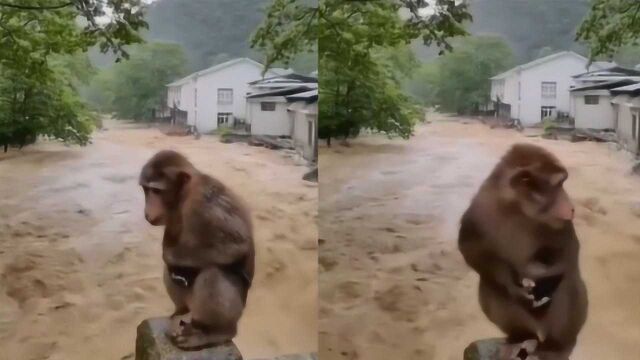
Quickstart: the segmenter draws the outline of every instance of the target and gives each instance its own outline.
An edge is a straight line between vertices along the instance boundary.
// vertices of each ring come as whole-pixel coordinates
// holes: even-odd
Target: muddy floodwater
[[[108,122],[106,130],[95,134],[93,144],[84,148],[68,147],[55,143],[40,143],[22,150],[0,155],[0,350],[2,359],[38,360],[133,359],[136,325],[147,317],[169,315],[173,308],[162,284],[161,229],[152,227],[145,222],[143,214],[143,195],[137,184],[138,172],[146,160],[158,150],[167,148],[181,151],[201,170],[220,179],[247,201],[253,213],[256,238],[256,275],[236,342],[245,358],[314,351],[317,347],[317,185],[301,180],[307,169],[286,153],[240,144],[221,144],[216,137],[205,136],[198,140],[188,137],[167,137],[155,129]]]
[[[433,123],[420,126],[411,140],[390,140],[380,136],[364,136],[352,142],[350,147],[336,145],[320,150],[320,355],[322,359],[364,359],[368,360],[411,359],[460,360],[465,347],[474,340],[502,335],[482,314],[477,299],[478,276],[467,267],[457,249],[457,232],[459,219],[478,187],[504,152],[515,142],[535,143],[553,151],[568,168],[570,175],[565,187],[576,205],[575,226],[582,245],[580,257],[582,274],[588,287],[590,304],[588,319],[572,357],[576,359],[638,359],[640,352],[640,195],[640,178],[630,175],[632,157],[603,143],[551,141],[504,129],[494,129],[470,120],[432,115]]]

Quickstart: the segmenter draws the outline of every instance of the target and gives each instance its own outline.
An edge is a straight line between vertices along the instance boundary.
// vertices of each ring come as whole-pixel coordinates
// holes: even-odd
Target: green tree
[[[576,36],[577,40],[586,41],[589,47],[592,59],[601,56],[612,56],[622,47],[629,45],[638,45],[638,40],[640,40],[640,1],[632,0],[593,0],[590,11],[585,18],[579,28]]]
[[[267,67],[278,61],[289,63],[295,55],[315,47],[317,39],[320,79],[319,136],[328,140],[335,136],[347,137],[357,135],[362,128],[369,128],[392,135],[408,138],[412,133],[414,123],[419,117],[409,97],[402,91],[398,69],[402,69],[402,62],[384,51],[390,49],[401,49],[413,39],[420,37],[426,45],[436,44],[446,50],[451,48],[447,40],[451,36],[466,34],[461,23],[469,18],[466,2],[459,3],[453,0],[439,0],[431,3],[421,0],[391,0],[357,1],[324,0],[316,7],[307,2],[292,0],[275,0],[268,9],[266,19],[253,38],[252,45],[265,51]]]
[[[455,47],[453,51],[440,58],[436,62],[437,70],[425,73],[430,77],[419,81],[432,82],[435,86],[435,101],[445,111],[467,114],[476,112],[481,106],[488,103],[490,95],[490,83],[489,78],[512,67],[514,63],[512,51],[502,38],[490,36],[462,38],[454,43]]]
[[[123,46],[140,40],[135,31],[146,24],[142,19],[142,8],[139,0],[78,0],[74,1],[16,0],[0,0],[0,145],[7,151],[8,146],[23,146],[33,142],[41,135],[83,145],[87,143],[93,127],[93,118],[78,96],[77,86],[89,77],[92,70],[81,53],[97,43],[103,51],[111,51],[119,57],[127,57]],[[104,13],[105,5],[113,8],[109,20],[98,20]],[[84,24],[79,27],[78,17]]]
[[[141,0],[36,0],[0,0],[0,29],[3,36],[10,36],[11,28],[9,21],[18,12],[28,17],[28,23],[37,22],[41,16],[55,16],[59,14],[70,14],[75,18],[82,19],[82,27],[77,35],[85,41],[83,48],[86,52],[87,46],[98,45],[102,52],[112,51],[119,58],[128,56],[123,46],[134,43],[141,42],[142,38],[138,35],[138,31],[149,26],[144,20],[145,5]],[[106,8],[111,15],[107,16]]]
[[[101,109],[115,112],[118,117],[137,120],[151,120],[153,110],[163,103],[166,92],[165,85],[184,74],[187,61],[181,46],[176,44],[158,43],[150,43],[138,46],[131,50],[130,58],[105,70],[93,80],[91,94],[93,102]]]
[[[440,83],[439,76],[439,62],[433,61],[423,64],[414,72],[412,78],[405,82],[406,91],[413,96],[417,102],[427,106],[434,106],[438,104],[438,84]]]

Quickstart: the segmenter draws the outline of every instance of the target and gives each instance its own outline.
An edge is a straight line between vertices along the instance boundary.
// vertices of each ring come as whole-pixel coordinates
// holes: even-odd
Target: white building
[[[293,119],[289,116],[290,96],[297,94],[317,90],[318,84],[318,78],[296,74],[290,74],[282,76],[277,76],[256,81],[250,83],[250,92],[247,96],[247,122],[250,126],[251,135],[292,136],[294,126]]]
[[[560,112],[569,116],[572,110],[569,90],[574,83],[572,76],[583,73],[587,70],[588,59],[570,51],[562,51],[516,67],[491,78],[491,100],[496,111],[497,116],[519,120],[523,126],[531,126],[541,122],[544,118],[556,118]],[[604,64],[593,63],[591,69],[601,69]]]
[[[640,154],[640,70],[623,68],[618,66],[580,74],[574,77],[577,85],[571,89],[572,104],[575,117],[575,127],[583,129],[608,129],[615,130],[619,143],[633,153]]]
[[[616,118],[616,110],[612,104],[613,96],[611,90],[636,83],[640,81],[640,71],[632,69],[624,68],[616,65],[609,68],[582,73],[573,77],[576,86],[571,89],[572,107],[572,113],[575,119],[575,127],[586,129],[615,129],[617,125],[615,120]]]
[[[620,144],[630,151],[635,154],[640,154],[640,84],[634,84],[610,90],[614,96],[612,102],[615,113],[614,120],[616,132]]]
[[[221,126],[232,126],[244,123],[246,118],[246,97],[249,87],[249,83],[263,78],[262,72],[264,68],[262,64],[247,58],[238,58],[189,75],[168,85],[167,105],[187,112],[187,124],[196,127],[200,133],[206,133],[214,130]],[[279,75],[277,71],[270,70],[264,75],[268,77]]]
[[[318,89],[287,96],[287,99],[291,104],[287,110],[292,121],[292,137],[296,150],[302,154],[305,159],[312,161],[317,160],[318,154],[317,140],[318,136]]]

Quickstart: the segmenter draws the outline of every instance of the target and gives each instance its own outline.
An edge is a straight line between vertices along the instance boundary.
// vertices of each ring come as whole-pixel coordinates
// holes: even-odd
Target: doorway
[[[542,106],[541,109],[541,121],[543,121],[547,118],[555,118],[556,111],[556,107],[552,106]]]

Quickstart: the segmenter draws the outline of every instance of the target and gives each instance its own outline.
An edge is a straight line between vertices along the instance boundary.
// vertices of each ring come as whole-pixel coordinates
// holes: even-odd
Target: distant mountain
[[[490,34],[502,36],[509,44],[513,50],[519,63],[526,62],[552,52],[563,50],[572,50],[586,54],[584,47],[574,42],[576,30],[587,13],[590,7],[590,0],[470,0],[470,6],[473,22],[469,24],[468,29],[473,35],[483,35]],[[437,56],[437,51],[433,49],[428,49],[417,41],[414,47],[420,58],[429,59]]]
[[[146,19],[149,24],[149,31],[145,36],[148,40],[178,43],[182,45],[191,63],[191,70],[199,70],[220,62],[242,56],[248,56],[259,60],[261,56],[250,49],[250,36],[263,20],[264,10],[269,4],[271,0],[252,0],[248,1],[228,0],[159,0],[150,5]]]
[[[250,40],[251,36],[258,26],[262,23],[266,7],[270,4],[272,0],[158,0],[150,4],[146,16],[149,28],[143,35],[147,41],[172,42],[182,45],[189,61],[188,67],[189,71],[197,71],[236,57],[249,57],[261,62],[263,56],[250,48]],[[306,73],[317,69],[317,58],[308,54],[303,54],[291,65],[295,70]],[[91,49],[90,56],[95,66],[103,67],[113,64],[113,57],[101,54],[95,49]]]

